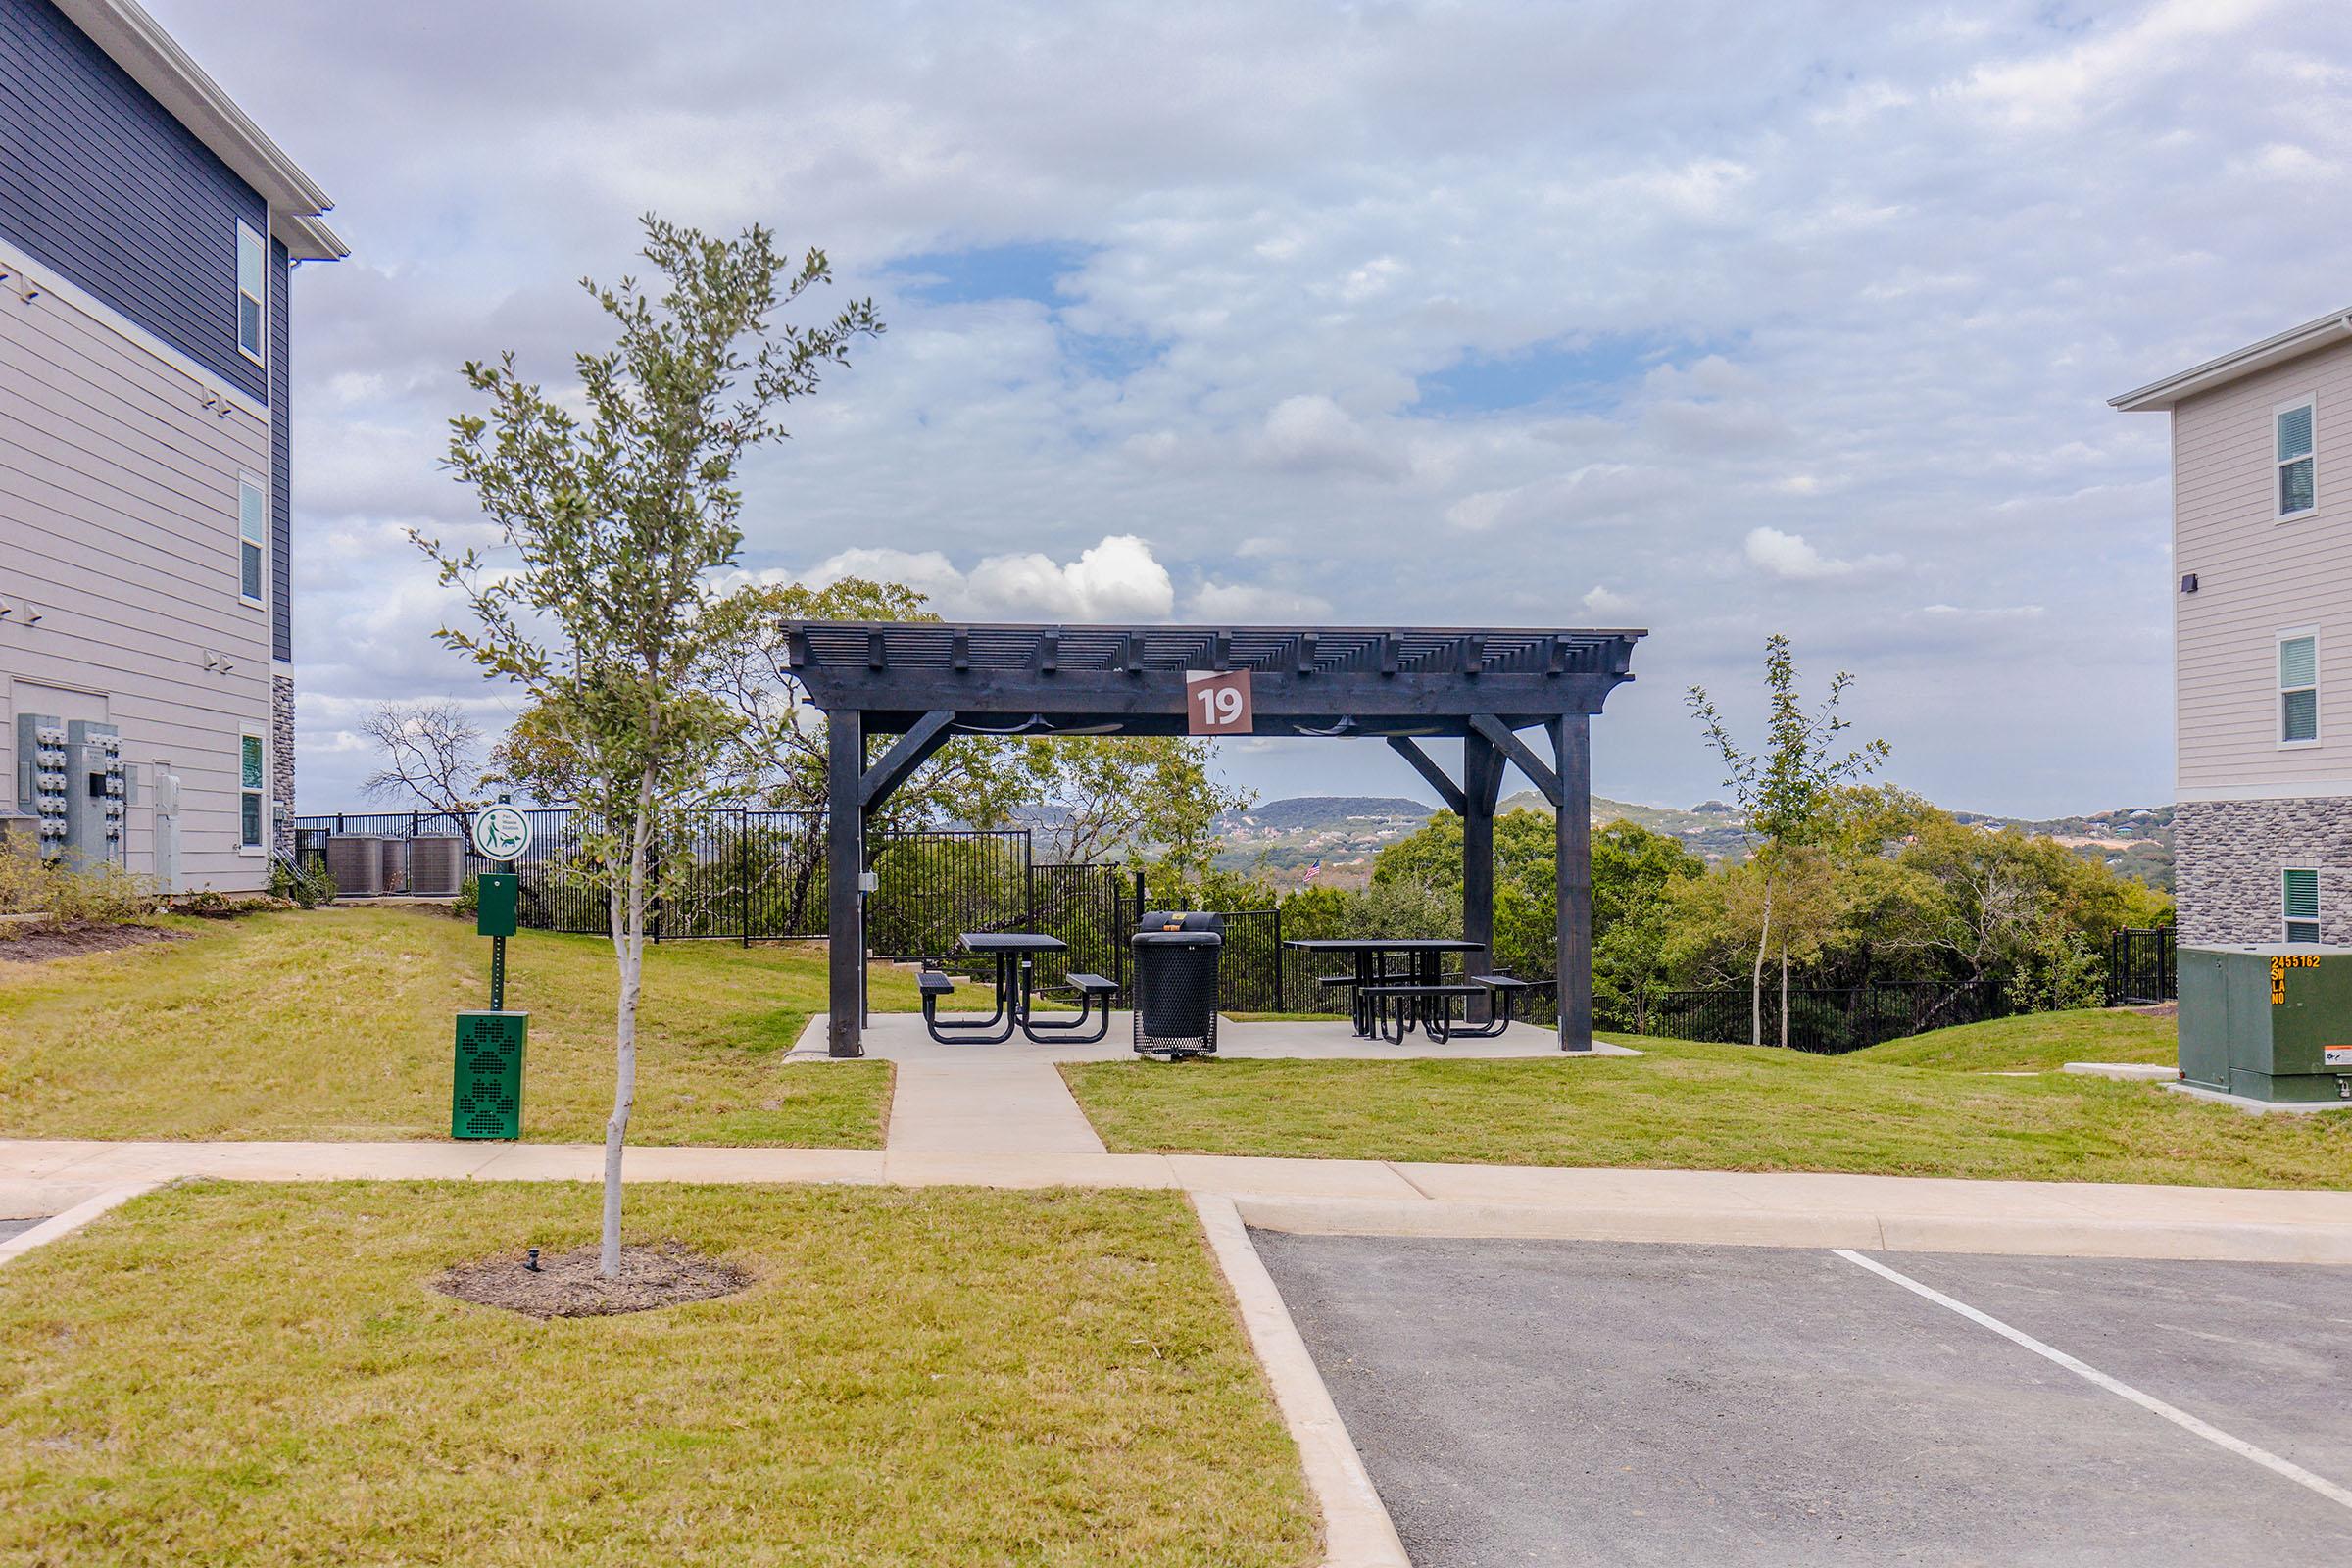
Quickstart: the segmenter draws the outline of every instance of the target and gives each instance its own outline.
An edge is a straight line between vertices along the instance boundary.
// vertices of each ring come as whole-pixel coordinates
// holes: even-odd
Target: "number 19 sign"
[[[1250,671],[1245,669],[1226,672],[1187,672],[1187,698],[1188,733],[1195,735],[1251,734],[1253,730],[1253,717]]]

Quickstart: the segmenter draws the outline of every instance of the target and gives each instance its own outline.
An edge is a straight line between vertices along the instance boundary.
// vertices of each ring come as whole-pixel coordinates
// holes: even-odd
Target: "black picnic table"
[[[1353,1019],[1357,1035],[1370,1039],[1379,1033],[1378,1010],[1366,997],[1366,988],[1391,983],[1433,988],[1441,984],[1441,963],[1446,954],[1484,952],[1483,945],[1463,939],[1428,938],[1325,938],[1286,940],[1284,947],[1304,952],[1352,956],[1354,976],[1347,982],[1354,993]],[[1434,1014],[1427,1011],[1430,1002],[1442,1012],[1446,1002],[1441,997],[1422,1000],[1420,1005],[1400,1005],[1399,1022],[1405,1032]],[[1392,957],[1404,959],[1403,965],[1392,967]]]
[[[1048,934],[1014,932],[965,932],[956,939],[961,951],[994,959],[994,1011],[985,1019],[940,1019],[935,1011],[936,997],[926,988],[924,1011],[927,1030],[935,1040],[952,1044],[998,1044],[1008,1040],[1016,1029],[1041,1044],[1059,1039],[1083,1045],[1101,1040],[1107,1031],[1109,999],[1091,976],[1071,976],[1080,991],[1080,1010],[1070,1019],[1038,1019],[1033,1012],[1034,965],[1038,955],[1067,952],[1067,943]],[[1079,1034],[1090,1021],[1096,1025],[1093,1034]]]

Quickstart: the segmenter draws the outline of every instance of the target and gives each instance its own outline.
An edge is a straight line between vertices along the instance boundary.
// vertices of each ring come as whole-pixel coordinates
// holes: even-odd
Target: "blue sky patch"
[[[884,270],[908,297],[933,304],[963,304],[1011,299],[1031,300],[1054,308],[1067,301],[1056,288],[1056,280],[1079,270],[1095,247],[1069,242],[1039,242],[916,254],[896,259]]]
[[[1651,334],[1602,334],[1575,341],[1555,341],[1498,355],[1470,353],[1445,369],[1418,377],[1417,412],[1431,415],[1483,414],[1542,405],[1586,411],[1610,406],[1654,366],[1694,350],[1693,346]]]

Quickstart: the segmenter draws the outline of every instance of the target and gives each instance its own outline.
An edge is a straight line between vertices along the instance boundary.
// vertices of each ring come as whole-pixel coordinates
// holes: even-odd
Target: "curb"
[[[1234,1200],[1243,1224],[1301,1234],[1521,1240],[1603,1241],[2027,1255],[2352,1265],[2352,1225],[2135,1220],[2090,1217],[1998,1217],[1868,1211],[1797,1212],[1694,1208],[1572,1207],[1515,1203],[1238,1196]]]
[[[116,1186],[106,1189],[33,1227],[0,1243],[0,1265],[4,1265],[18,1256],[69,1235],[130,1200],[155,1190],[165,1184],[152,1181]]]
[[[1300,1457],[1302,1470],[1323,1517],[1326,1568],[1411,1568],[1404,1548],[1320,1375],[1277,1289],[1252,1245],[1235,1201],[1221,1195],[1195,1193],[1191,1200]]]

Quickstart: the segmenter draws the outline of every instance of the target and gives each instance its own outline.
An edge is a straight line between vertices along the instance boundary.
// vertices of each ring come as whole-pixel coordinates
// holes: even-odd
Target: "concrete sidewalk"
[[[1676,1242],[1912,1251],[2352,1263],[2352,1193],[1957,1180],[1829,1174],[1559,1168],[1064,1152],[635,1148],[626,1156],[629,1180],[735,1183],[827,1182],[1028,1188],[1066,1185],[1165,1189],[1231,1198],[1249,1224],[1298,1233]],[[428,1143],[121,1143],[0,1140],[0,1191],[23,1202],[53,1194],[24,1212],[55,1213],[93,1194],[190,1176],[240,1180],[410,1179],[595,1181],[601,1173],[601,1146]]]

